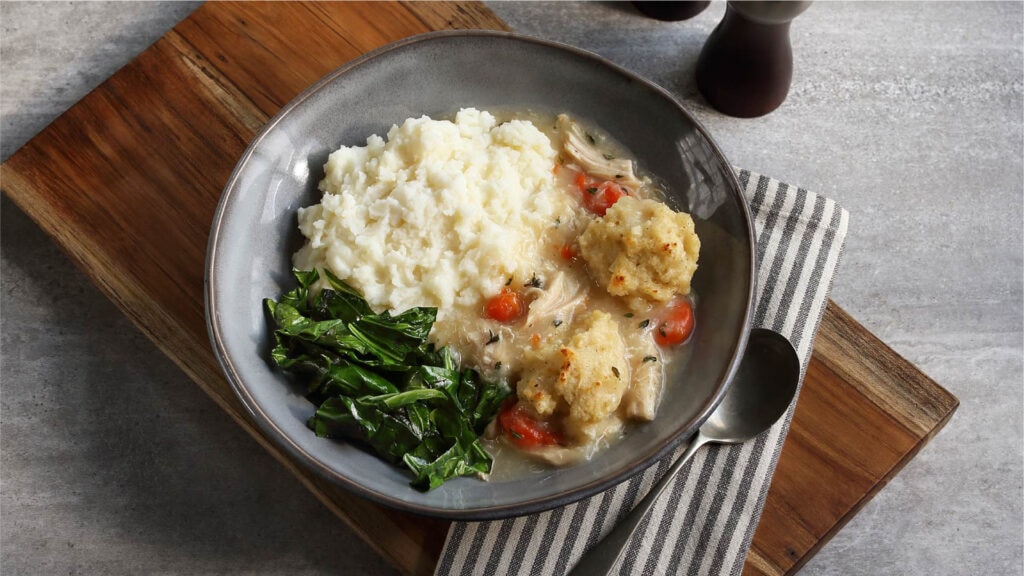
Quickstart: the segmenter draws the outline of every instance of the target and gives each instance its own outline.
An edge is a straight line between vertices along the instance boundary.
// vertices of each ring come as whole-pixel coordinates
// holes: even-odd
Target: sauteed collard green
[[[319,272],[293,270],[299,286],[276,300],[263,301],[274,325],[273,362],[306,385],[306,397],[318,408],[307,424],[318,436],[361,441],[390,462],[408,467],[414,477],[410,485],[422,490],[434,489],[452,477],[490,472],[492,459],[477,440],[511,390],[505,383],[484,381],[474,369],[461,369],[447,346],[438,349],[426,340],[436,318],[436,308],[417,307],[392,316],[389,312],[375,313],[359,293],[328,271],[324,272],[330,286],[313,295],[312,287],[320,278]]]

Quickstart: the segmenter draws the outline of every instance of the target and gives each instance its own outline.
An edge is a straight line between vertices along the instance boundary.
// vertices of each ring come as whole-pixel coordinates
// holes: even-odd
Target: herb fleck
[[[611,160],[615,158],[615,156],[611,154],[605,153],[602,154],[605,160]]]
[[[654,356],[645,356],[642,361],[642,362],[646,363],[647,362],[656,362],[657,358]]]
[[[510,276],[505,284],[505,286],[510,286],[513,280],[512,276],[511,278]]]
[[[643,329],[648,327],[650,323],[650,319],[645,319],[639,323],[639,328]]]
[[[523,437],[521,434],[512,429],[507,430],[514,438],[518,439],[522,439]]]
[[[590,188],[586,188],[586,192],[590,194],[594,194],[596,193],[598,189],[595,187],[588,187]]]
[[[485,345],[489,345],[498,342],[500,339],[500,334],[493,333],[492,331],[488,330],[488,332],[490,336],[488,340],[485,344]]]
[[[503,362],[499,361],[495,363],[494,368],[496,370],[500,370],[502,366],[502,363]]]
[[[542,288],[542,281],[537,277],[535,273],[534,273],[531,278],[525,285],[528,286],[538,288]]]
[[[620,377],[620,373],[617,367],[613,366],[612,365],[611,369],[614,375],[618,378]]]
[[[596,140],[595,140],[594,136],[588,132],[585,134],[587,139],[590,144],[596,144]]]
[[[556,327],[560,327],[558,326],[562,325],[563,321],[559,319],[555,319],[552,324]]]
[[[634,317],[634,313],[630,312],[628,312],[624,314],[624,317],[629,318],[630,318]]]

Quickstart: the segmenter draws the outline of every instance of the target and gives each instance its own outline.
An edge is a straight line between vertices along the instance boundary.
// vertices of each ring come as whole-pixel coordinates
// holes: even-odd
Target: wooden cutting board
[[[233,418],[298,477],[323,502],[402,572],[430,574],[437,561],[448,523],[385,509],[334,487],[297,465],[262,437],[218,369],[205,328],[203,276],[209,226],[223,186],[247,144],[267,119],[308,85],[340,65],[378,46],[414,34],[447,28],[508,28],[483,6],[475,3],[217,3],[206,4],[69,110],[4,163],[0,177],[1,188],[53,238],[119,308]],[[824,316],[802,393],[746,564],[748,574],[794,573],[880,489],[950,418],[959,402],[830,302]]]

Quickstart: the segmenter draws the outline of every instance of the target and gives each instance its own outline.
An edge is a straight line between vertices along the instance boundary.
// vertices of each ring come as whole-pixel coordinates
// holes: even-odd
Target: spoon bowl
[[[700,428],[700,432],[711,441],[723,443],[739,443],[752,439],[779,419],[788,407],[796,393],[800,367],[798,358],[790,343],[780,335],[764,328],[754,328],[751,332],[743,358],[730,388],[716,409]]]
[[[638,505],[601,541],[585,553],[570,574],[579,575],[607,574],[625,551],[631,538],[661,494],[672,482],[677,473],[699,448],[708,443],[735,444],[750,440],[769,428],[785,414],[796,395],[800,372],[800,362],[795,350],[786,338],[771,330],[756,328],[751,330],[744,355],[728,390],[719,405],[701,427],[687,449]]]

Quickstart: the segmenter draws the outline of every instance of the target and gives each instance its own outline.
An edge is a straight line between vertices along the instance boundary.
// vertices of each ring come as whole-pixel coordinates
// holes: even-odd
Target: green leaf
[[[472,428],[479,436],[498,412],[502,403],[511,393],[511,388],[504,382],[493,383],[489,382],[480,382],[481,389],[476,404],[473,409],[471,421]]]
[[[353,323],[353,333],[357,333],[371,349],[382,358],[389,357],[397,358],[393,363],[399,363],[412,351],[425,342],[436,318],[436,308],[413,308],[393,317],[387,312],[379,315],[363,317]]]
[[[401,365],[411,349],[407,342],[389,340],[372,331],[367,331],[362,321],[346,325],[350,333],[355,339],[357,339],[367,355],[371,356],[381,365]]]
[[[362,296],[353,288],[343,281],[339,279],[330,271],[325,269],[324,274],[333,290],[352,305],[357,310],[360,315],[368,315],[373,314],[372,309]]]
[[[448,479],[453,477],[486,473],[490,471],[492,460],[479,443],[475,442],[467,447],[457,443],[453,444],[449,449],[430,462],[407,453],[403,460],[416,476],[411,485],[422,490],[428,490],[436,488]]]
[[[326,373],[323,385],[319,392],[326,396],[335,396],[339,395],[354,396],[379,395],[397,393],[398,389],[387,379],[367,368],[352,364],[341,366],[331,366]]]
[[[396,393],[371,397],[361,398],[360,401],[375,404],[384,410],[389,411],[406,406],[413,403],[444,399],[446,396],[442,391],[424,388],[420,388]]]
[[[362,315],[367,313],[364,308],[350,298],[339,292],[332,290],[322,290],[319,296],[315,301],[312,308],[313,314],[319,319],[339,319],[348,322],[353,322],[359,319]]]
[[[282,295],[280,301],[302,311],[307,310],[309,302],[309,288],[319,279],[319,275],[316,269],[308,271],[301,271],[293,269],[293,274],[297,279],[299,286],[295,289]]]
[[[309,289],[314,283],[318,281],[320,276],[318,271],[316,268],[306,271],[295,269],[292,270],[292,272],[298,282],[300,287],[304,289]],[[334,277],[328,271],[328,278]]]
[[[380,409],[377,405],[348,397],[341,396],[327,399],[317,410],[309,424],[317,436],[329,438],[345,438],[358,440],[367,444],[392,463],[400,462],[403,456],[421,443],[420,437],[407,420],[403,420],[402,414],[392,414]]]

